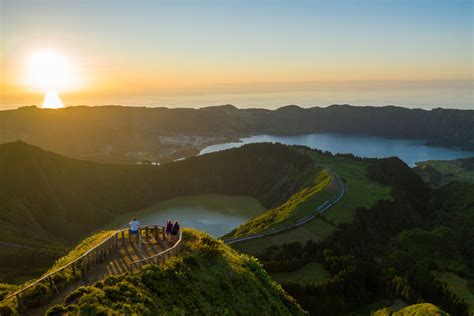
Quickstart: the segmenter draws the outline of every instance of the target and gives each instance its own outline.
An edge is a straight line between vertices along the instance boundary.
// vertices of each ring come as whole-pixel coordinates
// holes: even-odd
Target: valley
[[[58,212],[91,208],[61,193],[67,187],[94,205],[94,209],[105,214],[102,224],[95,222],[89,229],[90,233],[105,228],[121,227],[134,215],[143,218],[144,223],[161,222],[174,215],[186,227],[196,227],[208,231],[216,237],[239,238],[272,231],[284,231],[263,237],[232,243],[234,250],[258,257],[272,277],[310,313],[342,313],[349,310],[377,310],[395,304],[397,309],[423,299],[455,314],[472,309],[472,248],[469,227],[472,220],[472,207],[470,203],[471,183],[454,182],[434,189],[428,187],[414,171],[424,174],[419,168],[411,169],[398,158],[362,158],[349,154],[334,154],[302,146],[260,143],[207,154],[161,166],[97,164],[63,157],[20,142],[0,146],[0,157],[9,170],[27,167],[28,173],[16,173],[15,182],[9,182],[3,200],[23,204],[27,217],[17,218],[1,217],[7,227],[15,227],[29,217],[32,229],[27,236],[21,237],[24,230],[2,231],[6,242],[26,245],[24,249],[3,246],[0,256],[10,258],[15,253],[15,264],[3,264],[1,268],[9,277],[3,281],[19,284],[41,273],[78,240],[54,228],[55,235],[41,233],[43,227],[54,227],[55,223],[38,220],[29,202],[36,197],[23,190],[24,182],[33,187],[48,188],[48,192],[64,205],[71,203],[72,208],[58,208]],[[344,189],[342,198],[320,214],[317,208],[342,193],[335,179],[340,179]],[[81,210],[81,222],[67,220],[62,223],[70,231],[87,223]],[[43,258],[35,265],[22,265],[28,257]],[[128,180],[123,193],[116,195],[123,176]],[[47,250],[31,249],[35,243],[48,246]],[[426,293],[422,284],[430,284],[436,291]],[[303,219],[316,214],[314,219],[293,227]],[[37,166],[41,166],[42,174],[48,176],[35,176]],[[317,305],[312,304],[312,293],[317,293]],[[3,206],[7,211],[13,204],[9,202]],[[111,196],[115,196],[113,205],[108,205]],[[439,297],[449,297],[449,301],[440,301]],[[12,291],[5,284],[2,291]],[[33,232],[40,238],[31,239]],[[357,289],[351,289],[357,279]],[[86,190],[91,184],[95,191]],[[24,160],[11,157],[29,157]]]
[[[3,189],[0,193],[0,237],[3,242],[21,244],[35,249],[18,249],[5,246],[0,247],[0,269],[6,272],[2,277],[2,281],[13,282],[23,279],[26,271],[29,277],[47,267],[67,249],[90,234],[113,222],[118,216],[124,215],[129,223],[129,213],[177,197],[208,194],[219,194],[235,196],[248,196],[258,200],[258,208],[252,212],[277,206],[307,183],[312,174],[316,172],[311,159],[284,145],[252,145],[242,148],[198,157],[160,166],[100,164],[63,157],[22,142],[0,144],[0,184]],[[36,265],[29,264],[34,257]],[[286,169],[278,168],[285,163]]]

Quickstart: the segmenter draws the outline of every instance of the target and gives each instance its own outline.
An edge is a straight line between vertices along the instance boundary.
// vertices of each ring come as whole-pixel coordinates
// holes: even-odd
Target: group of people
[[[180,228],[179,224],[176,220],[174,223],[171,221],[167,221],[165,228],[165,237],[168,241],[171,244],[175,242],[177,240]],[[140,242],[139,233],[140,222],[135,218],[133,218],[129,223],[130,227],[129,234],[130,232],[131,239],[138,243]]]
[[[173,223],[171,222],[173,221],[167,221],[167,223],[165,229],[165,235],[168,240],[170,244],[176,241],[178,237],[177,237],[179,233],[180,227],[178,222],[177,221]]]

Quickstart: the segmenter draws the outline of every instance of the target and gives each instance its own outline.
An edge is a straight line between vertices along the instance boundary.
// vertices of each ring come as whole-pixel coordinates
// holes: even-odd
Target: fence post
[[[125,233],[124,229],[121,233],[121,245],[123,246],[125,242]]]
[[[153,229],[154,233],[154,237],[156,241],[158,241],[159,235],[158,230],[158,226],[156,225],[154,225]]]
[[[145,228],[145,240],[148,241],[149,237],[149,228],[147,225]]]
[[[166,240],[165,229],[165,227],[161,227],[162,231],[162,240]]]

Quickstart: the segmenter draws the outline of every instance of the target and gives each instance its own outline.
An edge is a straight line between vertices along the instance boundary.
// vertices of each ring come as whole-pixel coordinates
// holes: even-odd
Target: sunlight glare
[[[51,50],[37,50],[30,57],[27,64],[27,82],[30,87],[45,93],[43,107],[48,108],[59,108],[63,106],[58,94],[59,92],[73,87],[76,83],[73,66],[69,60],[59,53]]]
[[[45,96],[44,99],[43,103],[42,108],[46,108],[55,109],[64,107],[64,106],[57,92],[55,91],[48,91]]]

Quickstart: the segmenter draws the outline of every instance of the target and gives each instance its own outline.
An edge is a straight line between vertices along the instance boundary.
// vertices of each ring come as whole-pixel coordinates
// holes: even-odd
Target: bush
[[[85,294],[89,293],[91,292],[88,287],[80,287],[75,290],[71,291],[66,297],[64,301],[66,305],[74,303]]]
[[[28,290],[26,291],[22,298],[22,303],[27,307],[33,307],[40,306],[46,300],[51,296],[51,293],[46,285],[39,283],[32,288],[34,289]]]
[[[0,305],[0,315],[4,316],[8,316],[16,314],[15,313],[14,309],[10,306],[6,305]]]
[[[56,304],[49,308],[46,313],[47,316],[61,316],[67,313],[67,308],[64,306],[60,304]]]

